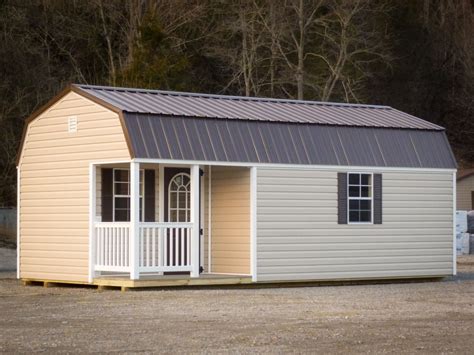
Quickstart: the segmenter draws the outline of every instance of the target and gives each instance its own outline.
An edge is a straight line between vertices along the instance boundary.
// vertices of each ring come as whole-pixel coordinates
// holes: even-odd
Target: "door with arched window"
[[[183,172],[178,173],[172,177],[169,183],[168,190],[168,209],[167,213],[169,222],[190,222],[190,174]]]
[[[190,177],[190,169],[184,168],[165,168],[164,171],[164,214],[163,214],[165,222],[190,222],[190,198],[191,194]]]
[[[191,221],[191,189],[190,168],[167,168],[164,169],[164,177],[163,181],[164,185],[164,212],[163,214],[165,222],[187,223]],[[189,260],[182,260],[179,258],[185,258],[188,256],[175,255],[170,252],[170,247],[177,248],[176,243],[186,243],[187,238],[180,235],[179,233],[186,233],[185,229],[173,232],[179,234],[169,234],[166,236],[167,240],[168,250],[166,250],[167,255],[167,259],[171,265],[186,263]],[[185,250],[189,246],[185,245]],[[177,257],[179,260],[175,260]]]

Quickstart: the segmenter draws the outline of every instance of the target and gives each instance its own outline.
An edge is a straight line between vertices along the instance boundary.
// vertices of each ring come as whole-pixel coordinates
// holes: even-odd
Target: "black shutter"
[[[155,222],[155,170],[145,170],[144,182],[145,184],[144,188],[145,200],[144,205],[145,203],[145,212],[144,210],[145,218],[145,222]]]
[[[105,168],[101,168],[101,198],[102,222],[113,222],[113,169]]]
[[[338,224],[347,224],[347,207],[348,209],[347,202],[347,173],[338,173]]]
[[[382,224],[382,174],[373,174],[374,182],[374,220],[373,224]]]

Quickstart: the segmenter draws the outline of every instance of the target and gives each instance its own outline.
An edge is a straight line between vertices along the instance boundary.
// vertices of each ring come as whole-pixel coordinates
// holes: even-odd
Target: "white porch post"
[[[133,281],[139,279],[139,226],[140,204],[139,186],[140,178],[140,163],[131,160],[130,165],[130,259],[130,277]]]
[[[199,250],[200,246],[199,241],[199,202],[200,198],[199,195],[200,191],[199,186],[200,175],[199,170],[199,165],[191,165],[191,172],[191,214],[190,218],[192,225],[193,223],[191,238],[191,264],[192,266],[191,277],[199,277]]]
[[[96,171],[97,167],[93,164],[90,164],[89,171],[89,269],[88,282],[92,283],[95,276],[96,249],[97,248],[95,228],[96,214]]]
[[[250,245],[251,253],[251,258],[250,262],[252,278],[252,282],[257,282],[257,167],[250,167],[250,235],[251,247]]]

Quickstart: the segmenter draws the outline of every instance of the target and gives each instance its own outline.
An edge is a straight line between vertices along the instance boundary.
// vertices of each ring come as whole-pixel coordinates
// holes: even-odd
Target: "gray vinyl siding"
[[[451,275],[453,268],[453,215],[452,172],[394,171],[382,173],[383,177],[382,203],[383,207],[383,224],[375,225],[338,224],[337,172],[324,170],[257,168],[257,281],[386,278]]]

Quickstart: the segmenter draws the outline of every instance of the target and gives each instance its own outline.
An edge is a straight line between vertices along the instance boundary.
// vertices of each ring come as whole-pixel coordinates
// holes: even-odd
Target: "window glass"
[[[130,207],[130,199],[127,197],[116,197],[115,202],[115,208],[118,209],[129,209]]]
[[[370,175],[368,174],[361,174],[361,185],[369,185],[370,183]]]
[[[349,186],[349,196],[354,197],[359,197],[360,195],[360,187],[358,186]]]
[[[350,174],[349,177],[349,184],[352,185],[359,185],[360,183],[360,175],[358,174]]]
[[[130,221],[130,175],[128,169],[114,169],[113,194],[114,192],[114,221],[121,222],[126,222]],[[144,210],[144,175],[143,170],[140,170],[139,179],[139,193],[140,197],[139,201],[139,220],[143,222]]]
[[[129,195],[129,184],[127,183],[115,182],[114,187],[114,194],[117,195]]]
[[[176,210],[171,210],[170,212],[169,221],[171,222],[175,222],[179,221],[177,219],[178,211]]]
[[[115,169],[114,172],[114,180],[117,182],[128,182],[129,180],[129,171],[125,169]]]
[[[177,200],[178,202],[177,192],[170,192],[169,202],[171,210],[172,209],[176,209],[177,207]]]
[[[361,190],[360,197],[370,197],[370,187],[368,186],[361,186]]]
[[[130,217],[129,210],[122,210],[116,209],[115,212],[115,221],[118,222],[126,222],[130,221]]]
[[[349,223],[372,223],[372,174],[349,173],[348,180],[348,215]]]
[[[360,211],[359,217],[359,221],[362,222],[370,222],[371,220],[370,211]]]

